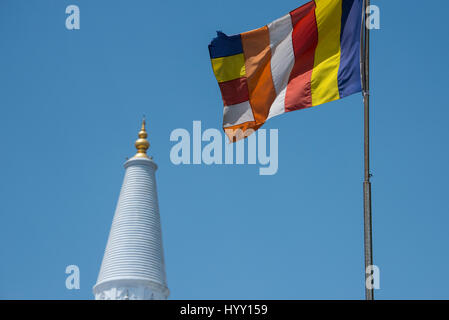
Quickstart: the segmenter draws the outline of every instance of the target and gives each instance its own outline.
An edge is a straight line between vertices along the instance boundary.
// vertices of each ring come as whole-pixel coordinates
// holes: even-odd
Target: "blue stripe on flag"
[[[211,59],[223,57],[230,56],[243,53],[243,49],[242,45],[241,36],[240,34],[232,36],[228,36],[220,31],[217,31],[217,37],[213,39],[209,47],[209,51]]]
[[[362,14],[362,0],[342,0],[341,40],[341,52],[340,65],[338,75],[338,82],[340,98],[362,91],[360,67],[360,38]]]

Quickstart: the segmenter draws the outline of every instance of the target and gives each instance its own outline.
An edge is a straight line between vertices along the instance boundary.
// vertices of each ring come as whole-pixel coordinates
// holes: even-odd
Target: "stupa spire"
[[[93,289],[96,299],[166,299],[170,293],[167,287],[162,241],[162,236],[155,174],[157,166],[153,159],[146,154],[149,147],[145,125],[145,119],[143,119],[142,126],[135,144],[138,153],[125,163],[125,175],[100,270],[96,284]]]

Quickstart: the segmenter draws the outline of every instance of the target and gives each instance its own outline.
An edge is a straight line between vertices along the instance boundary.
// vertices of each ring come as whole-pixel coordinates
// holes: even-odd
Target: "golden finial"
[[[135,156],[133,157],[138,158],[148,158],[147,154],[146,153],[150,146],[150,142],[146,139],[148,135],[147,136],[146,127],[145,129],[146,122],[145,117],[143,117],[141,130],[138,134],[139,139],[136,140],[135,145],[137,152]]]

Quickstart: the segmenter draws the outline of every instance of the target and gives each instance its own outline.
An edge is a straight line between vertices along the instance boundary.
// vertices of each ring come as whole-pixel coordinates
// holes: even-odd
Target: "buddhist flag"
[[[313,0],[294,10],[264,27],[237,35],[229,36],[221,32],[217,32],[218,36],[208,45],[213,69],[220,88],[224,105],[223,128],[231,141],[236,141],[247,136],[259,128],[270,118],[285,113],[315,106],[342,98],[361,91],[360,49],[362,14],[362,0]]]

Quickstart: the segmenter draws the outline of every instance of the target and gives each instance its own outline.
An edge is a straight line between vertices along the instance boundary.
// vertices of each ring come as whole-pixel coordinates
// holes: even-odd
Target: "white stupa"
[[[112,224],[106,248],[97,282],[93,289],[96,300],[108,300],[135,299],[139,300],[162,299],[167,299],[169,292],[167,286],[162,241],[161,228],[155,177],[156,163],[146,154],[149,144],[145,127],[145,119],[139,134],[139,138],[135,143],[137,154],[126,162],[124,166],[126,170],[124,180]]]

